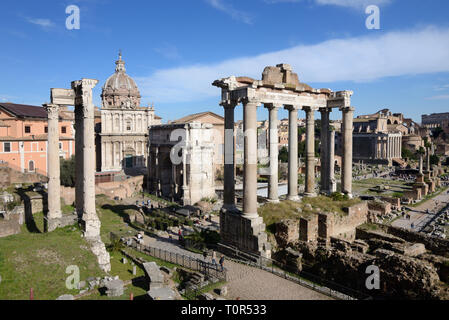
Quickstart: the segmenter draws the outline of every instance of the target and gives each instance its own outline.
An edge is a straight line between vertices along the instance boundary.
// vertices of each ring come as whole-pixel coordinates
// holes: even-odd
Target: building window
[[[66,128],[65,126],[61,128],[62,134],[66,134],[67,132],[67,126]]]
[[[46,133],[48,133],[48,126],[45,126],[44,131]]]
[[[35,170],[35,165],[33,160],[30,160],[29,162],[29,166],[28,171],[30,172],[34,172]]]
[[[3,147],[4,145],[4,150],[2,150],[6,153],[12,152],[11,151],[11,143],[9,142],[4,142]]]
[[[127,122],[126,124],[127,128],[127,131],[131,131],[131,122]]]
[[[59,150],[62,150],[63,149],[63,145],[62,142],[59,142]]]
[[[29,126],[25,126],[25,133],[31,133],[31,127]]]

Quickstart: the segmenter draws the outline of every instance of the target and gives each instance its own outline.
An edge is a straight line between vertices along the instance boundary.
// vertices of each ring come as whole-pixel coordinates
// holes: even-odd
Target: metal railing
[[[331,297],[342,300],[355,300],[359,299],[364,300],[372,298],[368,295],[351,288],[342,285],[305,271],[299,271],[295,268],[291,266],[275,260],[262,257],[243,252],[235,248],[227,247],[220,243],[220,247],[224,247],[228,250],[232,250],[232,257],[227,258],[236,262],[241,263],[264,270],[280,277],[311,289]],[[308,267],[304,263],[303,266]]]
[[[221,281],[227,281],[227,272],[226,268],[221,269],[220,265],[207,262],[200,259],[170,251],[141,244],[137,243],[134,239],[128,243],[124,243],[129,247],[137,251],[159,259],[173,264],[181,266],[187,269],[199,272],[209,277],[215,278]],[[111,238],[113,237],[111,232]]]

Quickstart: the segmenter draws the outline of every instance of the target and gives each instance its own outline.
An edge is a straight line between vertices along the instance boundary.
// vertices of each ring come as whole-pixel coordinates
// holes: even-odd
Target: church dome
[[[115,73],[107,79],[101,95],[104,108],[119,108],[132,109],[140,106],[140,102],[141,96],[138,88],[134,80],[126,74],[125,63],[122,59],[122,56],[120,52],[119,58],[116,62],[116,66]]]

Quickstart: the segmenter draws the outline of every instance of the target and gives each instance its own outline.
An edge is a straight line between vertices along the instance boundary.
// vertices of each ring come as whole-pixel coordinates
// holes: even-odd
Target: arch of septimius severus
[[[216,80],[213,85],[222,89],[222,97],[220,105],[224,108],[225,118],[225,156],[224,179],[224,203],[220,218],[220,225],[222,241],[241,250],[270,258],[271,252],[262,217],[258,216],[257,187],[257,108],[262,105],[269,110],[269,143],[270,162],[269,201],[278,202],[278,128],[277,113],[280,108],[285,108],[289,113],[288,200],[299,201],[298,186],[298,111],[303,110],[306,114],[306,167],[305,196],[315,197],[315,122],[314,115],[315,111],[321,111],[321,191],[328,194],[336,191],[334,176],[334,132],[330,125],[329,118],[332,109],[339,109],[342,113],[342,144],[343,150],[341,191],[352,197],[352,149],[353,115],[354,109],[351,104],[352,91],[333,92],[328,89],[314,89],[307,85],[299,82],[298,77],[287,64],[281,64],[274,67],[266,67],[260,81],[245,77],[232,77]],[[237,210],[235,200],[235,153],[234,110],[238,104],[243,104],[243,118],[245,135],[244,142],[244,164],[243,211]]]
[[[100,231],[101,223],[96,212],[95,197],[95,141],[94,106],[92,98],[92,90],[97,84],[99,80],[87,79],[73,81],[70,89],[51,89],[51,104],[45,104],[48,114],[48,159],[49,163],[48,174],[49,179],[48,190],[48,201],[47,230],[51,232],[60,227],[61,218],[60,195],[60,184],[59,139],[59,132],[58,127],[60,106],[75,106],[75,125],[76,131],[75,135],[76,149],[75,155],[76,169],[75,203],[79,221],[82,227],[84,237],[91,245],[93,253],[96,255],[100,268],[106,272],[111,271],[110,257],[100,237]]]

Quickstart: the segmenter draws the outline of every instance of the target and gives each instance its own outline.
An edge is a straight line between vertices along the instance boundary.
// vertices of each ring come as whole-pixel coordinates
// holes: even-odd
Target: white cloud
[[[253,20],[251,16],[248,14],[242,11],[236,9],[231,5],[227,3],[226,4],[226,0],[205,0],[207,3],[216,9],[221,11],[229,15],[235,20],[248,24],[253,24]]]
[[[449,90],[449,84],[444,84],[446,85],[442,85],[435,88],[435,91],[444,91]]]
[[[45,28],[53,27],[54,25],[54,24],[51,20],[47,19],[35,18],[27,18],[27,20],[28,22],[42,27]]]
[[[365,7],[371,5],[383,5],[388,4],[392,1],[390,0],[314,0],[317,4],[324,5],[334,5],[339,6],[356,8]]]
[[[181,58],[181,55],[177,47],[168,43],[164,43],[161,47],[155,48],[155,52],[159,53],[159,54],[167,59],[172,60],[177,60]]]
[[[279,51],[266,53],[255,56],[231,59],[213,64],[200,64],[169,69],[158,70],[147,77],[137,78],[143,95],[159,102],[176,102],[197,101],[218,96],[220,91],[211,85],[214,80],[230,76],[249,76],[259,80],[265,66],[287,63],[292,65],[294,71],[298,73],[300,81],[307,83],[319,82],[328,83],[339,81],[370,81],[386,77],[422,74],[441,72],[449,72],[449,29],[441,29],[433,27],[428,27],[423,29],[388,33],[380,35],[331,40],[311,45],[301,45]]]
[[[332,5],[345,7],[358,8],[364,8],[370,5],[384,5],[388,4],[392,2],[392,0],[307,0],[309,2],[313,2],[319,5]],[[268,0],[264,0],[264,2],[269,4],[286,3],[293,3],[306,2],[306,0]]]
[[[434,96],[426,98],[428,100],[447,100],[449,99],[449,95],[436,95],[438,96]]]

